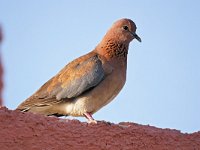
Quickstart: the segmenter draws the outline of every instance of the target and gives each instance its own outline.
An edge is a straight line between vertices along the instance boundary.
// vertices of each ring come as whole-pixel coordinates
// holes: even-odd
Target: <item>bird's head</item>
[[[133,39],[137,39],[140,43],[141,42],[141,38],[136,34],[136,30],[137,28],[135,24],[132,20],[128,19],[121,19],[117,21],[116,21],[108,31],[106,35],[107,40],[108,39],[112,37],[112,40],[114,37],[114,39],[119,41],[120,42],[124,42],[129,44]]]

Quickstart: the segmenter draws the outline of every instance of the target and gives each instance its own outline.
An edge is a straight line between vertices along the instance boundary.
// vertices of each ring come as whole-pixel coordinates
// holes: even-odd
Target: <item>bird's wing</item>
[[[54,81],[61,83],[59,86],[52,88],[54,89],[49,89],[54,96],[55,93],[57,99],[59,100],[65,98],[71,98],[79,96],[81,94],[91,88],[94,87],[100,83],[103,79],[105,75],[102,65],[102,63],[98,56],[96,55],[93,56],[88,58],[81,61],[77,61],[73,62],[73,66],[70,64],[65,70],[61,72],[57,79],[59,81]]]
[[[98,55],[93,53],[88,54],[76,59],[63,68],[59,73],[44,84],[38,91],[25,101],[18,107],[18,109],[22,109],[33,106],[38,106],[51,105],[55,103],[59,103],[64,100],[70,100],[78,96],[91,88],[95,87],[96,86],[102,81],[105,76],[105,72],[102,66],[102,62]]]

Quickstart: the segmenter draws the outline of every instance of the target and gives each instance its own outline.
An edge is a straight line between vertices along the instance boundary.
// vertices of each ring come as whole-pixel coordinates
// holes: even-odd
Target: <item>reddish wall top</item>
[[[52,117],[46,117],[29,113],[23,113],[15,111],[11,111],[4,107],[0,108],[0,149],[4,150],[8,150],[12,149],[19,150],[27,149],[34,150],[54,150],[71,149],[69,150],[78,149],[96,150],[100,149],[105,150],[119,150],[117,149],[124,150],[161,150],[200,150],[200,132],[189,134],[184,134],[179,131],[175,130],[167,129],[162,129],[150,126],[141,125],[133,123],[123,123],[115,124],[102,121],[98,122],[98,124],[88,124],[84,122],[80,122],[76,120],[68,120],[60,119]]]

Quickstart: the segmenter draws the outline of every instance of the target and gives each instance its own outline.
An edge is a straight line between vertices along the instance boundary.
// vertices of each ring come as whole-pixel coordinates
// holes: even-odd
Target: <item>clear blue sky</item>
[[[5,37],[2,47],[2,53],[5,69],[5,86],[4,95],[5,105],[10,109],[15,109],[21,102],[32,94],[44,83],[53,76],[70,61],[92,50],[99,42],[113,22],[118,19],[126,17],[134,20],[138,28],[137,33],[142,39],[142,43],[135,41],[132,42],[129,49],[127,81],[125,86],[117,98],[94,115],[95,119],[114,122],[129,121],[141,124],[148,124],[163,128],[174,128],[186,132],[194,132],[200,130],[200,42],[200,1],[190,0],[163,1],[159,0],[145,1],[124,0],[124,1],[109,0],[94,1],[90,0],[82,1],[81,0],[69,1],[60,0],[58,1],[40,0],[28,1],[24,0],[18,1],[12,1],[0,0],[0,22],[3,26]]]

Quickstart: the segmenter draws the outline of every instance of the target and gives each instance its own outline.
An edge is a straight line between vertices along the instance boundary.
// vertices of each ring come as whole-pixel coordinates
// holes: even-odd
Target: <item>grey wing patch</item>
[[[66,98],[71,98],[79,96],[81,94],[87,90],[99,84],[103,79],[105,74],[103,69],[101,60],[99,59],[97,55],[94,56],[89,58],[80,64],[77,64],[76,68],[72,74],[73,74],[71,78],[67,80],[67,84],[63,86],[62,85],[62,90],[59,91],[56,95],[56,99],[61,100],[59,99]]]

